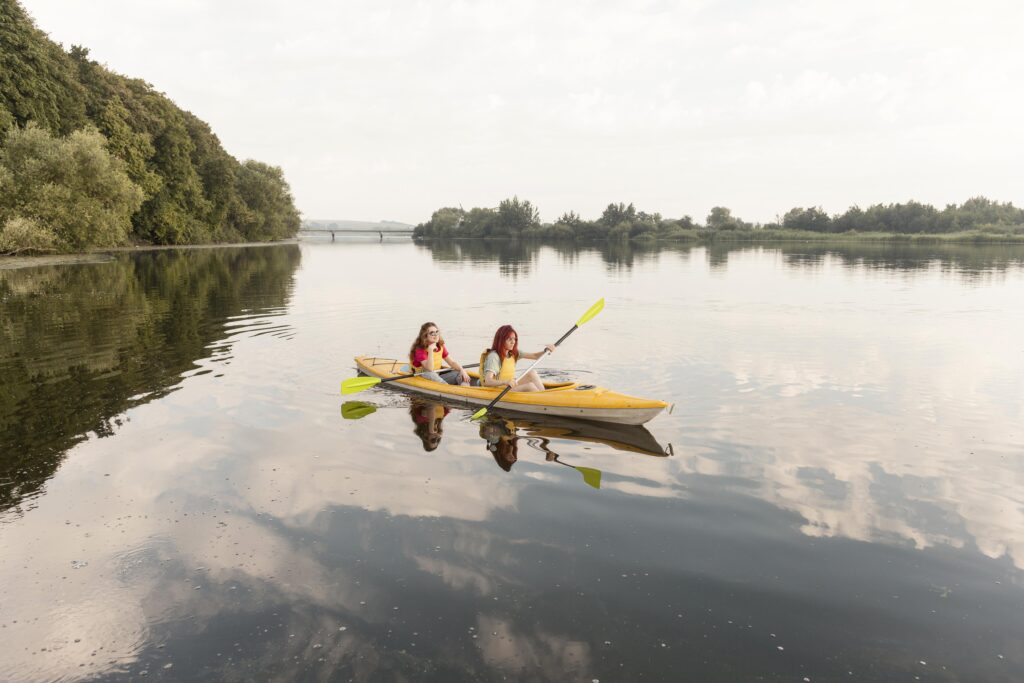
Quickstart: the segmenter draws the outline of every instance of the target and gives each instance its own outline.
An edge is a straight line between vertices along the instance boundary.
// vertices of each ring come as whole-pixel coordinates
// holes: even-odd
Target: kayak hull
[[[584,386],[574,382],[545,383],[549,390],[541,392],[507,392],[496,406],[529,414],[554,416],[632,425],[644,424],[659,414],[668,404],[664,402],[625,395],[600,387]],[[391,381],[388,385],[422,395],[458,401],[477,406],[487,406],[501,392],[501,388],[485,387],[466,387],[443,384],[417,377]],[[385,379],[409,373],[406,361],[368,356],[359,356],[354,359],[361,373]]]

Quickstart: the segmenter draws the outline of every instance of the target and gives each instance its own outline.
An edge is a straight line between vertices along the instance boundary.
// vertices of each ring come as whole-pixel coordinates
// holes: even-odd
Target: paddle
[[[382,383],[413,377],[423,373],[413,373],[415,374],[401,375],[387,378],[383,378],[372,376],[365,376],[350,378],[341,382],[341,394],[347,394],[356,393],[372,387]],[[464,369],[477,367],[479,363],[462,366]],[[453,371],[453,369],[445,369],[442,373]]]
[[[371,404],[359,401],[345,401],[341,407],[341,414],[344,419],[360,419],[376,411],[377,407]]]
[[[600,485],[602,473],[599,469],[572,465],[559,460],[559,455],[548,448],[549,439],[541,438],[540,448],[547,453],[546,459],[577,470],[582,476],[586,484],[596,489],[600,489]]]
[[[586,311],[574,325],[559,340],[555,342],[554,346],[557,347],[574,331],[600,313],[604,306],[604,300],[602,297]],[[471,419],[476,420],[482,417],[502,399],[507,392],[511,390],[512,386],[506,386],[495,399],[490,402],[487,406],[479,410],[472,415]],[[549,352],[545,349],[542,353],[519,377],[522,377],[537,365]]]
[[[578,471],[582,476],[586,484],[596,489],[600,489],[600,485],[602,472],[598,469],[571,465],[558,460],[556,456],[554,461]]]

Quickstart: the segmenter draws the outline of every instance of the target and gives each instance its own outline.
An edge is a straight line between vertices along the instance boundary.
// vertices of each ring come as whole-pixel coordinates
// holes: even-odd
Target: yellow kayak
[[[546,390],[542,392],[507,392],[496,407],[524,413],[586,419],[602,422],[637,425],[646,423],[668,406],[666,402],[629,396],[600,387],[573,382],[545,383]],[[487,387],[468,387],[444,384],[418,377],[412,377],[393,381],[389,383],[418,394],[460,401],[479,406],[486,406],[501,392],[501,388]],[[361,373],[386,379],[410,373],[407,361],[369,356],[357,356],[355,361]],[[475,372],[469,372],[470,376],[479,377]]]

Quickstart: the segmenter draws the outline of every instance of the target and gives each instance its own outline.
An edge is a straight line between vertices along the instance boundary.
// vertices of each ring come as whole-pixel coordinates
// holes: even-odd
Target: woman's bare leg
[[[517,389],[523,391],[544,391],[545,388],[537,373],[532,370],[522,377],[517,385]]]

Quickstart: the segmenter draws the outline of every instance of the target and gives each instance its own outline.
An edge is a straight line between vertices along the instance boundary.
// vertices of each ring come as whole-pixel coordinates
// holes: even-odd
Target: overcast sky
[[[876,1],[510,2],[252,0],[21,0],[43,30],[60,43],[86,45],[93,58],[124,74],[144,79],[210,124],[230,153],[282,166],[304,217],[422,222],[439,206],[493,206],[512,194],[533,201],[547,222],[570,210],[594,219],[609,202],[631,202],[644,211],[703,219],[712,206],[723,205],[745,220],[765,222],[795,206],[820,205],[828,211],[913,199],[941,206],[979,195],[1024,205],[1024,40],[1024,4],[1016,0],[963,2]]]

